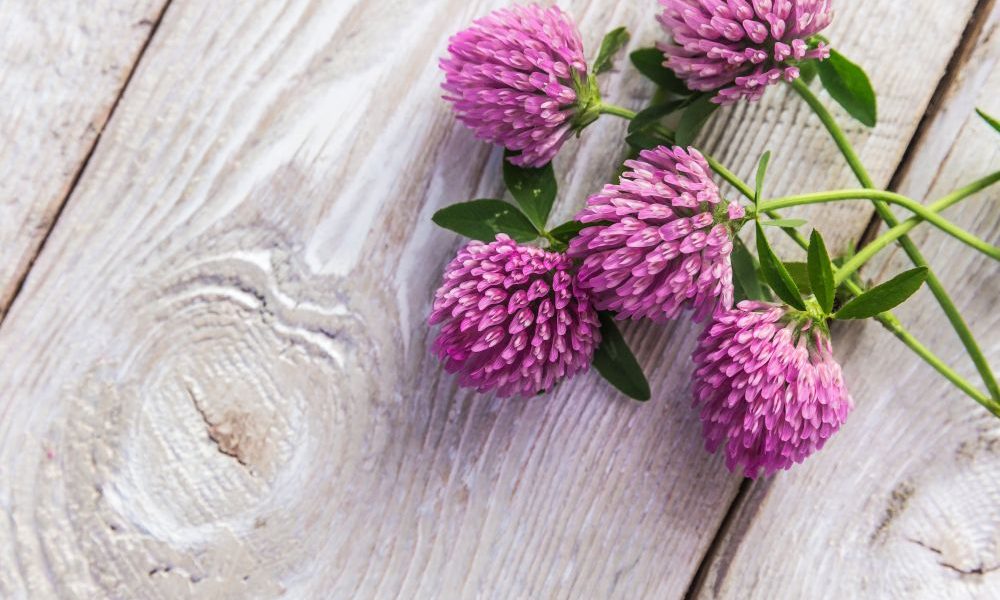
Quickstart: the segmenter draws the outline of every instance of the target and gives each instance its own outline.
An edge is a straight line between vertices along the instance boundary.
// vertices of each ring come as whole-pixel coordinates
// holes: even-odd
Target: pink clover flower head
[[[718,91],[713,101],[720,104],[731,104],[741,99],[758,100],[767,86],[781,79],[791,81],[799,76],[798,62],[809,59],[827,59],[830,50],[822,41],[810,48],[809,38],[827,27],[832,20],[831,0],[660,0],[663,10],[658,19],[672,38],[672,42],[658,45],[666,56],[665,66],[673,70],[693,91]]]
[[[661,322],[675,318],[683,308],[694,308],[694,318],[699,321],[719,308],[729,309],[733,302],[732,266],[731,262],[733,222],[743,218],[746,211],[736,203],[723,204],[704,157],[695,149],[659,147],[641,152],[638,159],[626,161],[627,170],[616,185],[607,184],[600,193],[591,197],[576,219],[592,226],[584,228],[570,242],[568,254],[583,261],[578,274],[580,286],[592,292],[598,310],[615,311],[621,319],[647,318]]]
[[[460,385],[483,392],[495,390],[500,397],[515,395],[528,396],[549,390],[559,381],[588,369],[600,339],[600,323],[588,293],[576,284],[571,272],[572,262],[566,255],[518,244],[501,233],[492,243],[472,241],[462,249],[446,268],[442,285],[437,291],[429,323],[442,325],[433,347],[449,372],[458,374]]]
[[[536,4],[499,9],[475,21],[473,26],[454,35],[449,41],[449,56],[439,62],[445,73],[444,98],[451,103],[459,120],[475,132],[476,137],[521,153],[509,158],[514,165],[539,168],[549,162],[568,138],[595,118],[599,96],[593,79],[588,77],[581,38],[577,27],[559,7],[542,8]]]
[[[726,466],[732,471],[742,466],[745,477],[756,478],[762,470],[766,476],[801,462],[822,447],[844,422],[854,403],[847,391],[839,364],[835,361],[826,327],[787,307],[761,302],[743,301],[735,309],[718,314],[701,335],[694,353],[695,370],[693,376],[694,406],[699,407],[706,447],[712,453],[725,443]]]

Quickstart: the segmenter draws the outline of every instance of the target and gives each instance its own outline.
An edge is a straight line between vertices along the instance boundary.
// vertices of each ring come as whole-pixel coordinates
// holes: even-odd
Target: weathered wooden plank
[[[821,453],[793,471],[754,487],[713,561],[700,596],[726,598],[820,597],[843,598],[996,598],[1000,592],[1000,423],[905,351],[887,332],[873,324],[840,327],[835,344],[858,406],[845,427]],[[994,4],[969,60],[959,67],[957,77],[914,155],[900,188],[912,197],[934,199],[973,179],[1000,168],[1000,138],[973,113],[975,105],[1000,114],[1000,9]],[[995,306],[1000,290],[997,264],[926,228],[915,230],[914,235],[976,332],[993,367],[1000,365],[1000,323]],[[929,293],[923,290],[899,311],[901,319],[973,382],[979,379]],[[994,188],[948,212],[948,217],[988,240],[1000,240],[1000,193]],[[869,275],[882,278],[907,266],[905,255],[897,253],[871,268]]]
[[[428,354],[430,334],[423,322],[439,272],[459,241],[429,224],[429,214],[446,203],[500,193],[499,158],[455,124],[439,97],[436,59],[448,33],[503,2],[218,2],[175,0],[172,6],[0,334],[0,507],[0,565],[0,596],[174,597],[183,595],[377,597],[555,596],[676,597],[682,596],[740,482],[702,452],[696,416],[687,407],[687,362],[696,330],[689,324],[630,327],[629,334],[657,392],[644,407],[618,397],[594,375],[577,379],[547,398],[508,403],[459,391]],[[615,170],[624,124],[611,120],[594,125],[556,161],[563,180],[560,216],[567,216]],[[867,64],[912,36],[912,29],[856,18],[892,1],[844,4],[841,45]],[[659,36],[649,5],[578,0],[565,6],[578,17],[591,50],[609,26],[627,24],[646,45]],[[922,15],[934,14],[940,36],[921,55],[931,72],[944,66],[972,4],[920,1]],[[877,132],[899,153],[935,82],[913,78],[913,92],[885,99],[891,118]],[[744,138],[779,149],[791,138],[780,90],[743,115],[756,125]],[[607,97],[639,105],[652,91],[630,72],[605,78]],[[789,188],[813,187],[817,174],[798,168],[785,170]],[[727,141],[713,128],[713,150]]]
[[[0,98],[4,99],[0,119],[0,260],[0,319],[5,314],[15,290],[27,272],[95,141],[163,7],[166,0],[142,0],[125,6],[118,2],[103,0],[86,3],[26,1],[0,3]]]

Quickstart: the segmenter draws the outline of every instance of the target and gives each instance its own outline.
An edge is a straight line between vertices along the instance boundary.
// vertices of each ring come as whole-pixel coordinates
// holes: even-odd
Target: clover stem
[[[891,192],[871,189],[857,190],[837,190],[786,197],[760,202],[758,210],[766,212],[796,206],[837,201],[870,200],[899,205],[962,242],[996,260],[1000,260],[1000,248],[990,244],[948,221],[922,204],[905,196]]]
[[[602,102],[598,107],[599,114],[607,114],[620,117],[629,120],[634,119],[637,114],[636,112],[626,108],[611,104],[604,103]]]
[[[940,359],[902,326],[896,317],[887,312],[875,317],[881,324],[933,368],[954,385],[960,389],[995,416],[1000,417],[1000,402],[990,398],[975,388]],[[848,287],[857,286],[853,282],[847,281]]]
[[[991,368],[967,324],[934,272],[929,269],[926,283],[935,297],[976,367],[994,402],[1000,403],[1000,390]],[[864,167],[843,131],[832,115],[818,98],[801,79],[796,79],[790,85],[810,107],[823,124],[843,155],[861,185],[867,188],[875,188],[874,183]],[[908,236],[902,234],[897,240],[915,266],[928,266],[926,259]],[[878,200],[873,200],[875,210],[888,227],[895,227],[900,223],[886,204]]]
[[[924,220],[919,217],[912,217],[890,229],[866,245],[853,256],[846,260],[835,274],[835,283],[839,283],[845,280],[876,254],[897,239],[911,230]],[[938,213],[1000,180],[1000,170],[965,186],[927,206],[929,210]]]

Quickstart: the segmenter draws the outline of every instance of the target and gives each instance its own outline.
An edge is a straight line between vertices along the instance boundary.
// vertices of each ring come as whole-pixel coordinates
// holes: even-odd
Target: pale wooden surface
[[[796,595],[880,597],[884,592],[987,594],[996,588],[997,518],[976,514],[973,496],[950,497],[959,483],[997,502],[1000,465],[989,459],[994,423],[873,326],[843,327],[836,342],[859,406],[844,432],[810,464],[752,488],[720,543],[709,548],[741,482],[703,451],[686,384],[695,328],[686,323],[627,328],[654,387],[654,401],[640,406],[616,395],[595,375],[578,378],[546,398],[506,403],[458,390],[429,355],[425,317],[440,270],[460,241],[430,224],[428,215],[447,203],[500,193],[499,156],[455,124],[440,98],[437,65],[448,34],[504,1],[301,1],[215,2],[173,0],[0,331],[0,597],[606,597]],[[844,1],[830,34],[838,47],[868,68],[880,93],[881,124],[872,132],[849,130],[879,183],[893,175],[973,12],[974,2]],[[761,103],[721,111],[705,134],[705,145],[746,177],[763,149],[774,150],[774,194],[854,185],[817,123],[797,100],[776,88]],[[918,197],[939,194],[997,164],[995,137],[969,117],[974,97],[997,113],[996,40],[988,26],[970,68],[948,93],[963,100],[938,116],[911,157],[903,190]],[[624,123],[608,120],[591,127],[556,160],[562,183],[557,218],[567,216],[615,170]],[[591,54],[606,28],[628,25],[637,48],[658,38],[653,3],[580,0],[561,4],[579,20]],[[955,283],[976,269],[992,283],[957,295],[977,329],[997,327],[988,296],[997,296],[995,267],[973,260],[968,250],[943,241],[935,255]],[[850,208],[810,211],[810,219],[845,243],[863,231],[870,211],[857,202]],[[605,97],[639,107],[652,90],[630,70],[603,76]],[[926,299],[904,313],[930,345],[960,359],[945,328],[931,325],[932,306]],[[16,237],[0,237],[3,263],[33,247],[25,210],[0,203]],[[981,200],[951,215],[987,238],[997,238],[995,201]],[[15,206],[48,212],[63,202],[50,179],[37,175]],[[23,171],[22,156],[51,154],[46,136],[21,134],[23,148],[2,168]],[[74,96],[78,112],[114,104],[114,85]],[[901,520],[868,539],[899,482]],[[82,166],[87,144],[58,144],[68,173]],[[15,131],[44,131],[52,117],[41,109]],[[971,459],[959,470],[947,460],[962,441]],[[973,571],[980,560],[984,574],[952,577],[941,562]],[[892,368],[908,374],[907,397],[898,394]],[[906,534],[943,553],[916,553]],[[998,363],[996,334],[983,340]],[[708,576],[690,585],[704,559]],[[16,288],[16,268],[0,287]],[[905,584],[891,575],[905,564]]]
[[[134,2],[54,0],[50,2],[16,1],[0,2],[0,140],[0,276],[0,318],[4,314],[17,287],[33,261],[87,155],[103,127],[165,0],[138,0]]]

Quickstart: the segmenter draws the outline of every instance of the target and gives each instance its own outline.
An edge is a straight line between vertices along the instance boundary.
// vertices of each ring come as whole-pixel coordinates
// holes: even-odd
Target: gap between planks
[[[16,280],[13,291],[6,307],[0,302],[0,329],[13,308],[34,266],[45,247],[49,237],[54,230],[62,215],[64,210],[83,176],[102,138],[118,107],[159,27],[172,0],[166,0],[150,27],[149,33],[137,53],[129,71],[91,145],[73,176],[66,192],[59,202],[53,217],[46,230],[27,263],[24,270]]]
[[[934,91],[898,165],[891,176],[887,189],[895,191],[911,167],[916,148],[923,143],[930,125],[943,108],[943,100],[957,79],[961,67],[967,62],[973,51],[976,42],[997,0],[979,0]],[[697,568],[684,595],[684,600],[694,600],[701,597],[709,567],[720,552],[724,551],[725,539],[734,525],[736,515],[742,512],[754,496],[754,502],[761,503],[766,496],[769,487],[768,480],[756,480],[744,479],[725,514]],[[869,222],[855,246],[857,251],[870,242],[878,232],[881,224],[878,214],[873,212]],[[739,545],[742,532],[729,543]]]
[[[935,89],[927,107],[907,145],[899,164],[893,173],[886,189],[896,191],[911,167],[915,149],[922,145],[933,120],[943,109],[942,103],[948,92],[956,81],[961,67],[969,58],[996,0],[979,0],[966,27],[963,31],[955,50],[946,67],[944,74]],[[866,227],[855,246],[856,252],[872,241],[878,233],[882,222],[878,214],[873,211]]]

